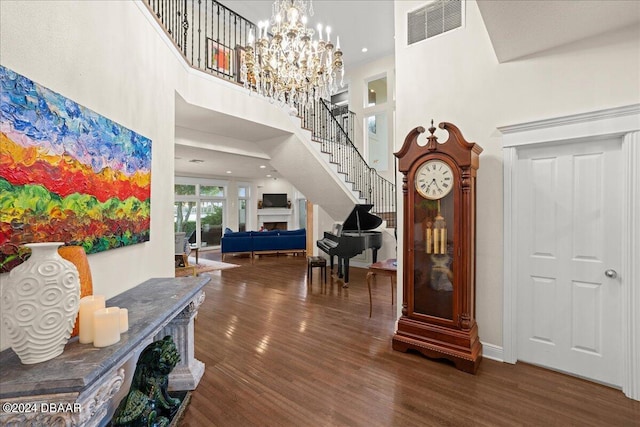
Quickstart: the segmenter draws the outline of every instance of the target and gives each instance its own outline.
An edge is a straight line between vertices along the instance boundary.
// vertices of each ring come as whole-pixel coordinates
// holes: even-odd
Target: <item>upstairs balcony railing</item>
[[[147,7],[156,18],[186,60],[192,67],[228,80],[240,82],[240,65],[250,30],[256,33],[256,25],[215,0],[143,0]]]
[[[145,5],[156,18],[182,55],[192,67],[227,80],[241,83],[240,70],[250,30],[257,34],[256,25],[215,0],[144,0]],[[339,172],[345,174],[346,181],[352,183],[354,190],[359,192],[360,198],[373,205],[372,212],[381,215],[390,227],[395,227],[395,185],[382,177],[375,170],[369,166],[353,143],[355,116],[346,106],[338,106],[322,99],[309,105],[298,107],[298,113],[302,120],[302,126],[310,130],[314,140],[320,143],[322,151],[330,154],[332,162],[337,164]]]

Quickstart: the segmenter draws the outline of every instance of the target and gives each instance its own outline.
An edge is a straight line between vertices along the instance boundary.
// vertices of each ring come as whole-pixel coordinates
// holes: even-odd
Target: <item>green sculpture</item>
[[[120,403],[112,420],[112,426],[128,426],[163,427],[169,425],[170,419],[179,407],[181,399],[173,398],[168,394],[168,375],[181,359],[171,336],[166,336],[161,340],[153,342],[143,350],[138,360],[129,393]]]

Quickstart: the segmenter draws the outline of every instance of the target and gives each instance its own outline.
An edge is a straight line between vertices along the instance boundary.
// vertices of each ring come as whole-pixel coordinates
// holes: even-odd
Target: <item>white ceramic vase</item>
[[[59,255],[57,250],[64,242],[26,243],[33,253],[27,260],[10,271],[8,279],[2,286],[1,314],[2,328],[12,348],[23,364],[39,363],[53,358],[61,354],[72,332],[79,307],[80,293],[80,285],[78,271],[74,264],[66,260]]]

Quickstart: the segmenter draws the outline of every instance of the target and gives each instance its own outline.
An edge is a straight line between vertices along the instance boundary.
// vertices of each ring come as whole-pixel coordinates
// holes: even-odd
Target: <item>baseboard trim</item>
[[[483,347],[482,352],[483,358],[485,358],[501,362],[504,362],[504,358],[503,347],[498,346],[491,344],[482,342]]]

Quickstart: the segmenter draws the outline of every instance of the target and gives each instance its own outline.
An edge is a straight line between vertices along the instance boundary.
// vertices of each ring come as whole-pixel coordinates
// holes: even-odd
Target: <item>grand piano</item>
[[[344,271],[344,287],[348,287],[349,277],[349,260],[367,249],[372,249],[373,259],[373,263],[377,262],[377,251],[382,245],[382,233],[378,231],[370,231],[380,226],[382,219],[368,212],[374,207],[370,204],[357,204],[346,219],[341,226],[334,227],[333,232],[325,232],[323,239],[317,241],[316,243],[319,248],[330,256],[330,265],[333,273],[334,257],[338,257],[338,277],[342,279]]]

